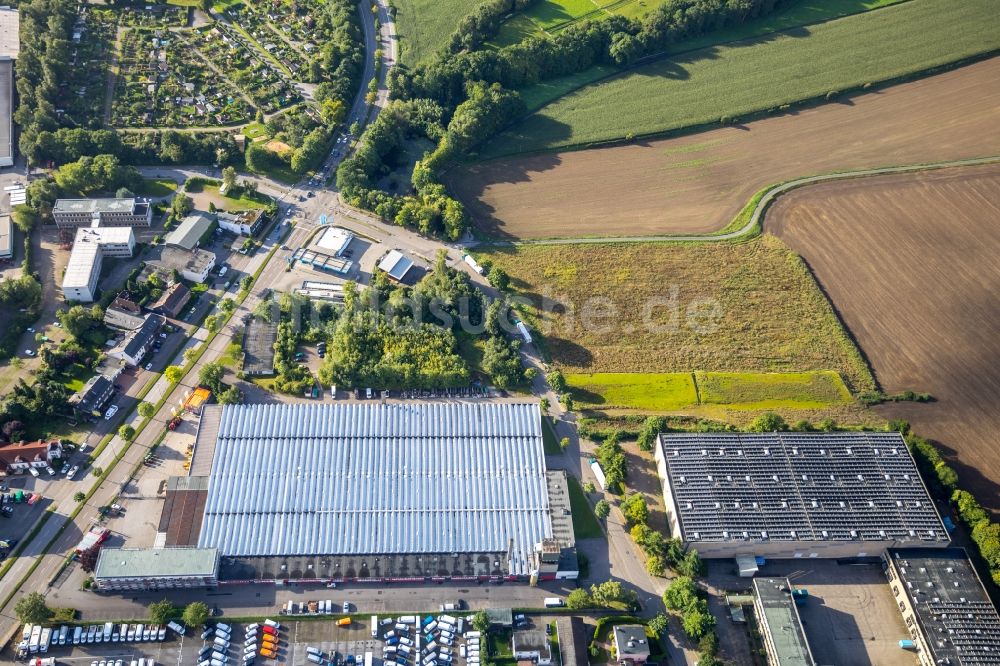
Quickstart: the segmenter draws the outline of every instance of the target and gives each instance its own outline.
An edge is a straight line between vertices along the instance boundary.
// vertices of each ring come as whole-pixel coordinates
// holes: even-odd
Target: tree
[[[678,611],[682,611],[695,603],[698,599],[698,590],[693,579],[687,576],[679,576],[673,579],[664,594],[664,604],[669,610]]]
[[[170,601],[164,599],[149,605],[149,616],[152,623],[162,625],[170,621],[175,615],[175,609],[173,605]]]
[[[96,566],[101,547],[101,544],[96,544],[79,554],[78,560],[83,570],[88,573],[93,572]]]
[[[204,327],[211,332],[216,332],[220,330],[222,326],[223,320],[221,315],[214,314],[206,317],[204,321]]]
[[[172,210],[177,217],[183,217],[191,213],[194,209],[193,200],[189,196],[182,192],[178,192],[174,197],[171,206]]]
[[[682,626],[688,637],[694,640],[698,640],[712,630],[715,625],[715,618],[708,611],[707,604],[704,600],[700,600],[696,605],[686,610],[682,616]]]
[[[752,421],[748,428],[748,432],[760,432],[758,433],[784,431],[788,430],[788,426],[784,419],[779,415],[773,412],[765,412]]]
[[[154,415],[156,410],[154,405],[146,401],[141,401],[137,407],[137,410],[140,416],[144,418],[150,418]]]
[[[543,396],[540,400],[540,407],[542,412],[547,413],[550,407],[550,402],[548,398]]]
[[[587,482],[583,484],[583,491],[586,493],[591,494],[596,492],[596,485],[592,482]]]
[[[219,403],[223,405],[240,404],[244,400],[244,395],[238,387],[234,385],[222,391],[217,397]]]
[[[37,214],[27,205],[22,204],[13,207],[11,211],[11,219],[18,228],[25,234],[29,234],[34,227],[37,221]]]
[[[662,577],[665,575],[667,565],[664,557],[658,554],[649,554],[646,559],[646,569],[649,574],[653,576]]]
[[[199,355],[199,351],[197,347],[190,347],[183,352],[182,357],[186,364],[190,364],[194,363],[196,359]]]
[[[662,639],[666,637],[669,623],[669,619],[667,615],[663,613],[659,613],[648,621],[647,627],[658,637]]]
[[[222,171],[222,184],[224,189],[227,193],[231,193],[237,184],[237,173],[235,168],[231,166],[227,166]]]
[[[595,514],[598,519],[603,520],[607,518],[610,512],[610,504],[604,499],[600,499],[595,506],[594,511]]]
[[[704,567],[701,558],[696,550],[688,550],[684,555],[682,559],[676,563],[675,567],[679,574],[693,578],[702,574]]]
[[[646,524],[648,519],[648,507],[644,499],[640,493],[634,493],[627,496],[621,503],[621,508],[628,525]]]
[[[41,624],[47,621],[51,617],[52,612],[46,604],[46,600],[44,596],[37,592],[30,592],[19,600],[16,604],[14,610],[20,622],[26,624]]]
[[[92,476],[100,478],[103,474],[103,468],[99,466],[96,466],[92,468]]]
[[[485,634],[489,631],[490,625],[488,614],[482,610],[475,613],[472,617],[471,623],[474,630],[478,631],[485,636]]]
[[[563,374],[560,370],[553,370],[546,375],[546,379],[553,391],[558,394],[562,394],[566,391],[567,387],[565,378]]]
[[[7,441],[15,442],[23,438],[26,427],[24,423],[18,420],[6,421],[0,429]]]
[[[118,436],[127,442],[130,442],[134,437],[136,433],[135,428],[128,424],[123,424],[118,430]]]
[[[650,416],[645,421],[638,437],[638,445],[640,450],[647,451],[652,450],[658,434],[666,430],[666,417]]]
[[[564,451],[569,447],[570,443],[570,439],[567,437],[562,437],[559,443],[560,447],[561,450]]]
[[[199,372],[198,379],[199,384],[203,385],[209,388],[216,394],[221,393],[222,380],[225,370],[221,364],[213,362],[204,364]]]
[[[625,588],[620,581],[605,581],[603,583],[592,585],[590,589],[590,594],[594,602],[603,606],[609,606],[615,603],[622,603],[628,605],[635,604],[637,597],[635,591],[629,588]]]
[[[178,383],[184,375],[184,372],[182,368],[177,366],[169,366],[164,370],[164,375],[170,383]]]
[[[566,606],[570,609],[577,610],[592,607],[593,605],[593,601],[586,589],[578,588],[570,592],[566,598]]]
[[[209,609],[205,603],[196,601],[188,604],[185,608],[182,615],[182,619],[185,625],[189,627],[196,627],[205,624],[209,616]]]
[[[86,494],[81,491],[77,491],[73,496],[74,501],[78,503],[83,503],[86,499]]]
[[[218,308],[223,312],[227,314],[231,314],[237,307],[236,302],[232,299],[227,297],[218,302]]]

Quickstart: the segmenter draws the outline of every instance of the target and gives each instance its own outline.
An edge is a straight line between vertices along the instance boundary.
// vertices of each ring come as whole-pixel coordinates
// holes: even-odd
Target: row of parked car
[[[272,659],[276,656],[281,624],[267,618],[262,624],[254,623],[245,628],[243,650],[241,660],[242,666],[249,666],[253,664],[258,654],[263,657]],[[229,662],[229,652],[233,645],[231,625],[223,623],[207,627],[201,636],[206,643],[199,652],[198,666],[226,666]]]

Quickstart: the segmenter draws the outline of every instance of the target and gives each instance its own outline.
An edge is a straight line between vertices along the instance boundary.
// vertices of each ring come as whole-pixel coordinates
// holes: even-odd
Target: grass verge
[[[585,495],[578,479],[571,475],[567,475],[569,495],[574,531],[574,535],[577,540],[591,538],[605,538],[605,535],[595,515],[592,507]]]

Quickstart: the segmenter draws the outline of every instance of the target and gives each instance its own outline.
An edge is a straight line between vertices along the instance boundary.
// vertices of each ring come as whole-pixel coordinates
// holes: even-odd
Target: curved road
[[[504,241],[475,241],[467,243],[467,247],[507,247],[523,245],[550,245],[659,242],[719,242],[740,238],[753,230],[768,207],[778,196],[790,190],[819,182],[860,177],[986,164],[1000,162],[1000,156],[987,157],[925,164],[875,168],[804,177],[777,185],[767,190],[758,203],[746,224],[739,229],[721,234],[707,235],[658,235],[615,237],[591,237]]]

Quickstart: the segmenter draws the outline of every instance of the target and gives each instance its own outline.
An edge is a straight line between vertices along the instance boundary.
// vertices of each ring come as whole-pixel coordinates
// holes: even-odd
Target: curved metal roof
[[[501,403],[444,403],[388,404],[358,404],[236,405],[223,408],[199,546],[218,546],[224,556],[245,556],[491,552],[506,552],[512,541],[516,560],[525,563],[535,544],[552,535],[538,404]]]

